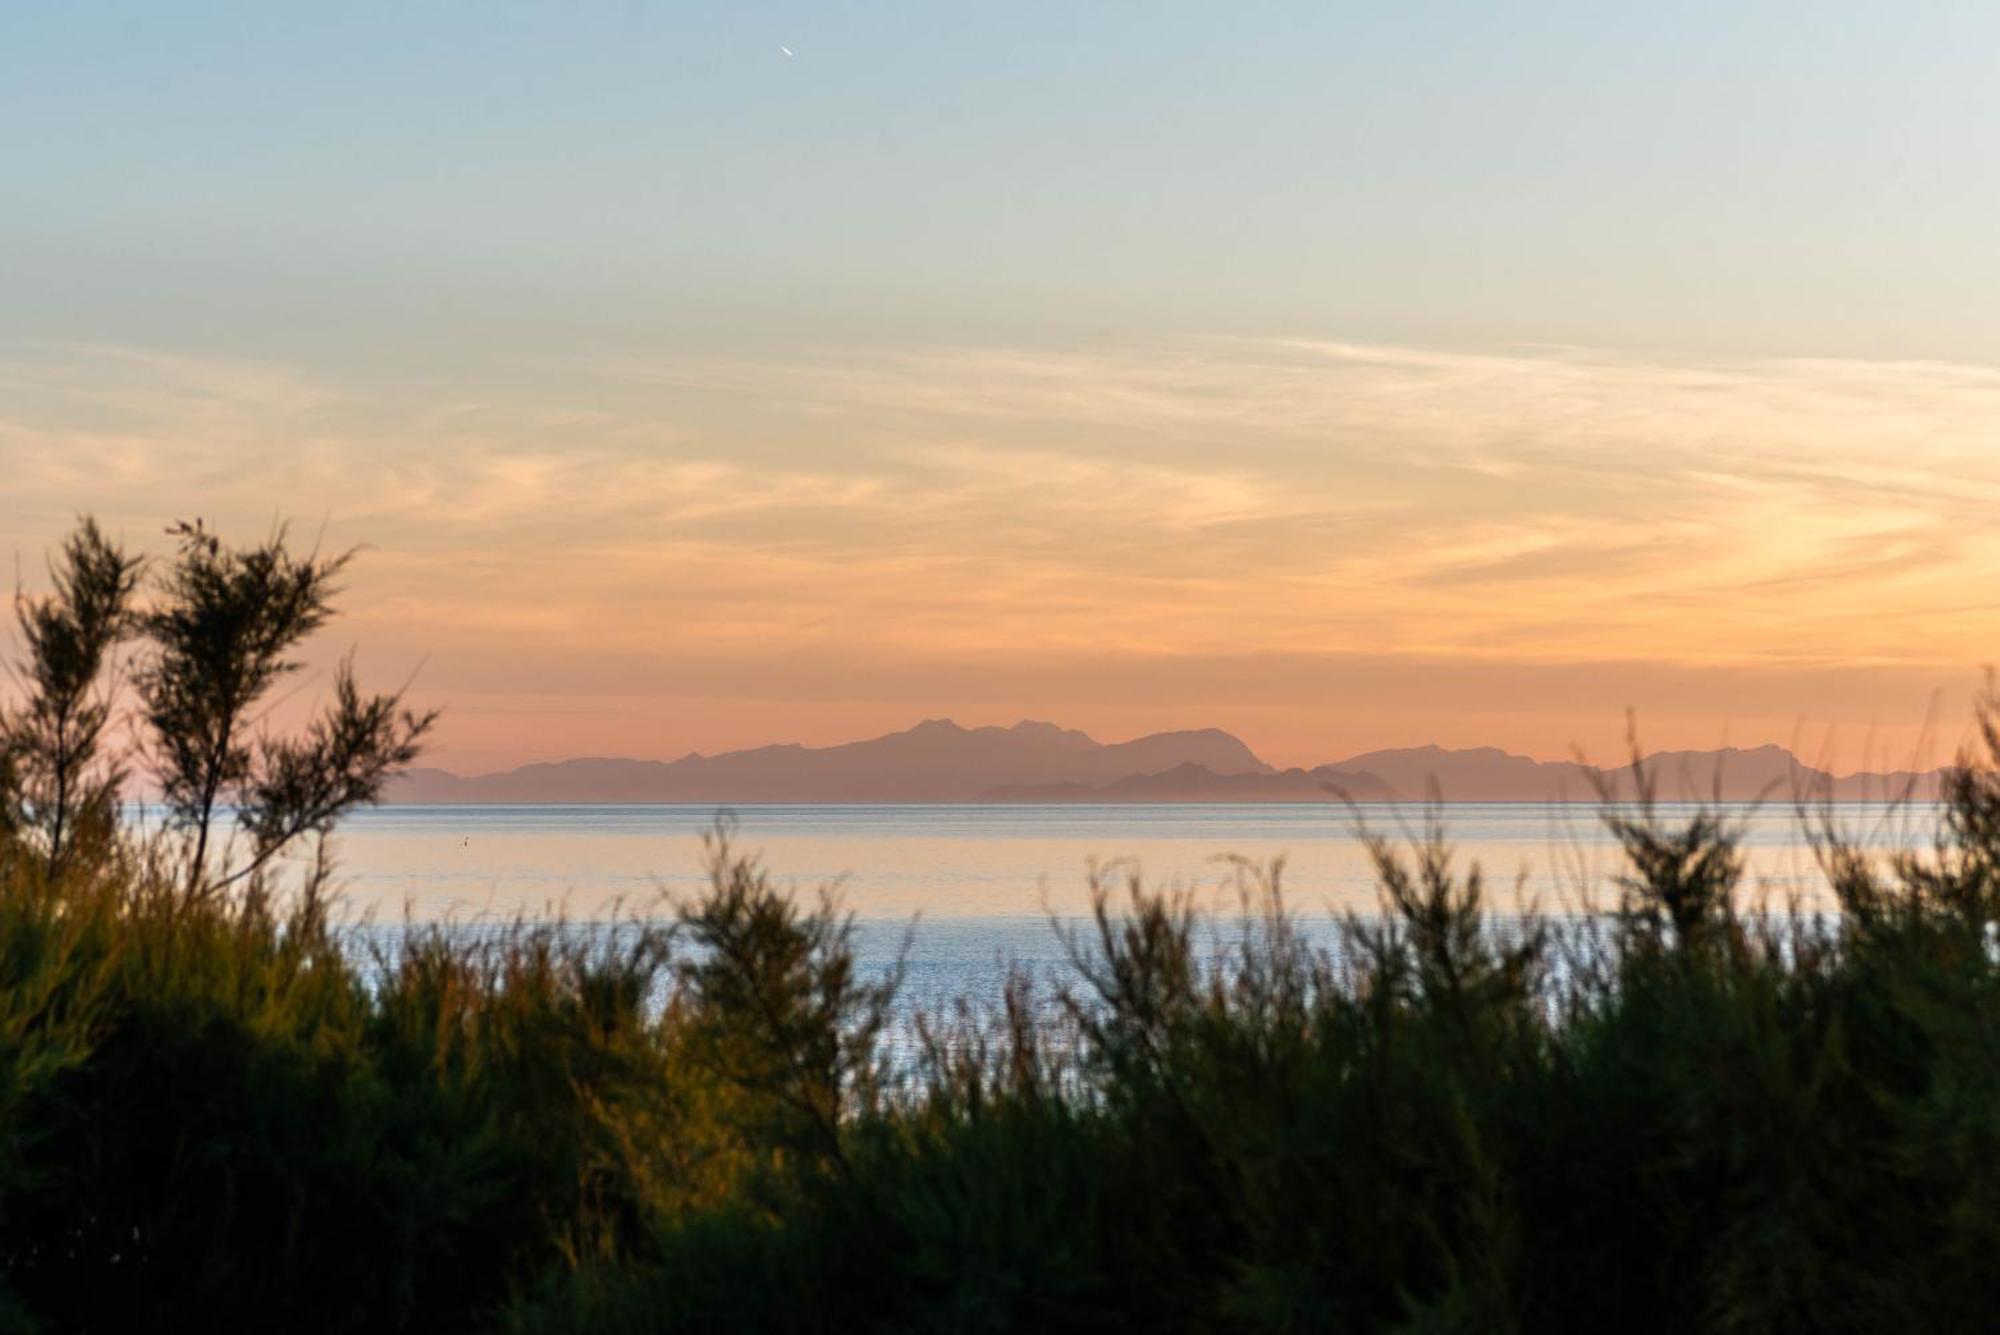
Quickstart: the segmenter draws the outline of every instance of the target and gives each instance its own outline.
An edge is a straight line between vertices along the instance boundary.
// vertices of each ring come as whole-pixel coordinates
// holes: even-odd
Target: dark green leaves
[[[282,530],[260,546],[231,548],[198,522],[175,526],[180,548],[159,584],[159,602],[140,619],[153,654],[137,680],[150,735],[155,772],[173,826],[186,834],[189,889],[217,888],[253,874],[292,841],[307,833],[324,832],[348,808],[375,800],[386,777],[412,760],[434,717],[403,710],[398,695],[360,696],[347,664],[337,674],[334,705],[298,738],[256,736],[257,711],[278,680],[302,668],[297,649],[333,615],[338,579],[353,554],[293,556]],[[217,811],[225,803],[233,806],[250,845],[242,863],[216,856],[213,837]]]
[[[302,669],[301,647],[333,615],[337,584],[352,555],[293,554],[282,529],[260,545],[232,548],[199,521],[171,528],[178,546],[142,591],[143,565],[85,518],[53,564],[50,595],[16,600],[26,655],[18,667],[26,700],[0,719],[0,836],[33,850],[50,876],[60,871],[83,842],[106,849],[113,841],[123,764],[112,746],[123,684],[112,663],[119,644],[137,640],[132,674],[141,749],[151,764],[188,893],[201,894],[256,875],[295,839],[326,832],[345,811],[377,799],[384,781],[413,760],[436,715],[405,710],[399,694],[362,695],[347,663],[336,670],[333,702],[295,737],[268,732],[263,715],[278,682]],[[222,837],[218,817],[232,810],[244,843]]]
[[[104,681],[114,648],[131,630],[130,602],[140,579],[141,563],[105,537],[93,520],[85,519],[65,543],[51,570],[54,592],[40,599],[17,598],[17,618],[28,655],[18,668],[27,689],[26,703],[5,718],[4,734],[6,811],[0,817],[8,828],[37,837],[51,874],[60,869],[81,837],[102,837],[108,830],[122,769],[104,757],[104,737],[113,712],[112,694]]]

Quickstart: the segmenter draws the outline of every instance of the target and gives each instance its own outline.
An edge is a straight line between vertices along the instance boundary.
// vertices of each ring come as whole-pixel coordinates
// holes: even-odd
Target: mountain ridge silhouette
[[[1216,727],[1164,731],[1110,744],[1045,720],[968,728],[944,717],[871,738],[824,747],[782,743],[667,761],[583,756],[468,777],[437,768],[415,768],[393,782],[383,799],[390,804],[712,803],[717,805],[798,802],[963,803],[1353,801],[1424,800],[1434,791],[1445,801],[1596,801],[1605,793],[1629,797],[1637,790],[1631,765],[1603,769],[1577,761],[1542,761],[1491,747],[1449,749],[1433,745],[1378,749],[1317,766],[1280,769],[1263,761],[1240,739]],[[1805,763],[1784,746],[1653,753],[1643,762],[1661,799],[1751,800],[1928,798],[1936,792],[1943,769],[1838,775]]]

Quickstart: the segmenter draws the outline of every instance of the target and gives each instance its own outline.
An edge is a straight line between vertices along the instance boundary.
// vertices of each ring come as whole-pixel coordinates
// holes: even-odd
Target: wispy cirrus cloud
[[[1266,503],[1206,516],[1216,534],[1246,524],[1266,531],[1230,548],[1268,581],[1345,582],[1344,611],[1365,611],[1378,641],[1496,652],[1509,622],[1534,627],[1537,651],[1704,657],[1814,652],[1904,657],[1908,619],[1958,602],[1991,572],[1996,551],[1984,533],[2000,504],[2000,370],[1933,363],[1779,359],[1721,364],[1671,362],[1563,348],[1468,352],[1303,341],[1191,339],[1144,349],[1028,353],[974,349],[810,364],[682,366],[660,374],[673,384],[838,409],[894,436],[943,429],[1039,443],[990,447],[1028,470],[1053,448],[1138,467],[1225,463],[1238,492]],[[1632,613],[1649,600],[1705,612],[1744,633],[1700,644],[1657,616],[1649,632]],[[1788,589],[1782,606],[1751,591]],[[1294,616],[1312,607],[1278,597]]]

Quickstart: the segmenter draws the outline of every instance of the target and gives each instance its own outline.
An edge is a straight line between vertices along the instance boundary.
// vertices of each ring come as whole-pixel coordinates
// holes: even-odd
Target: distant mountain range
[[[1423,799],[1434,786],[1446,801],[1596,800],[1602,785],[1629,795],[1634,784],[1630,767],[1604,770],[1574,762],[1543,762],[1491,748],[1448,750],[1433,746],[1374,751],[1310,769],[1275,769],[1228,732],[1212,729],[1158,733],[1111,745],[1044,721],[967,729],[949,720],[930,720],[902,732],[826,748],[780,745],[667,761],[588,758],[533,764],[498,773],[462,777],[436,768],[415,768],[393,783],[384,801],[402,804],[694,803],[719,805],[832,802],[951,803],[1374,801]],[[1789,799],[1796,794],[1844,800],[1935,794],[1942,771],[1833,775],[1802,763],[1785,748],[1769,745],[1752,749],[1659,753],[1645,762],[1663,798]]]

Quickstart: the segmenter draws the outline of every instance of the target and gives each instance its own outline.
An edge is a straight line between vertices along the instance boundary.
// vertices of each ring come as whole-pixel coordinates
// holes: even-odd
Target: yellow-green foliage
[[[1383,912],[1348,924],[1336,951],[1311,948],[1285,909],[1275,870],[1244,869],[1248,930],[1236,952],[1203,958],[1185,901],[1102,882],[1095,921],[1070,940],[1075,981],[1056,996],[1016,979],[990,1004],[908,1019],[887,1044],[888,986],[857,978],[844,920],[827,904],[804,910],[723,838],[712,847],[710,890],[661,917],[600,924],[341,926],[312,887],[283,894],[255,877],[234,896],[190,891],[172,859],[118,838],[82,847],[54,874],[36,845],[0,848],[0,1326],[26,1329],[487,1330],[1603,1330],[1975,1329],[2000,1293],[1988,1262],[2000,1240],[2000,860],[1985,839],[1992,772],[1972,767],[1954,784],[1944,845],[1883,872],[1828,844],[1842,916],[1743,913],[1729,823],[1628,811],[1614,827],[1632,854],[1618,909],[1598,921],[1496,926],[1435,831],[1408,852],[1376,843]]]
[[[88,529],[69,547],[54,600],[26,605],[32,700],[0,727],[0,1331],[1322,1331],[1393,1332],[1972,1331],[1992,1326],[2000,1291],[2000,724],[1984,713],[1984,750],[1953,773],[1938,846],[1879,865],[1843,843],[1826,814],[1812,823],[1839,914],[1744,911],[1736,829],[1720,811],[1676,819],[1647,801],[1605,813],[1626,860],[1602,916],[1494,923],[1477,868],[1458,868],[1436,826],[1407,849],[1372,841],[1382,905],[1315,949],[1286,910],[1277,868],[1244,867],[1242,948],[1210,959],[1187,901],[1100,878],[1093,921],[1067,938],[1074,976],[1052,995],[1021,979],[939,1016],[894,1015],[895,981],[861,978],[836,904],[799,905],[717,831],[707,891],[652,918],[482,927],[340,923],[317,875],[290,887],[268,878],[278,850],[327,827],[411,755],[428,721],[344,684],[318,728],[251,753],[235,662],[279,678],[288,646],[323,620],[336,563],[292,562],[281,541],[234,553],[194,526],[154,614],[148,719],[175,737],[176,820],[149,838],[118,830],[94,666],[125,631],[137,566]],[[248,862],[208,842],[225,792],[247,801]]]
[[[526,923],[474,934],[415,924],[396,932],[333,924],[317,892],[277,894],[260,879],[230,897],[189,890],[173,863],[123,845],[49,879],[36,849],[0,847],[0,1205],[0,1254],[13,1301],[54,1329],[481,1329],[516,1290],[554,1271],[645,1257],[664,1221],[729,1203],[780,1157],[742,1134],[760,1086],[726,1080],[692,1056],[702,1035],[727,1025],[675,978],[671,925]]]

